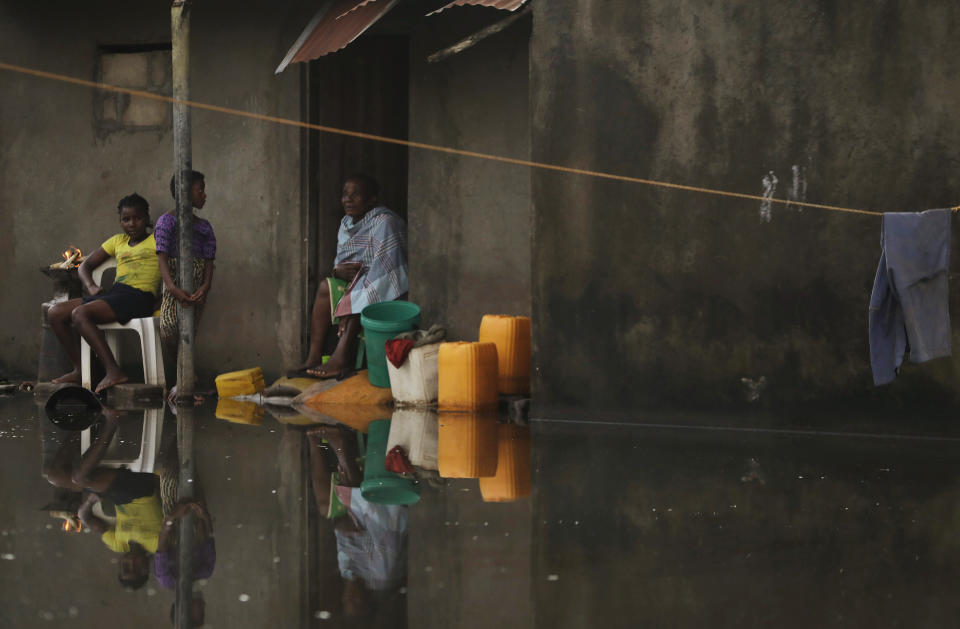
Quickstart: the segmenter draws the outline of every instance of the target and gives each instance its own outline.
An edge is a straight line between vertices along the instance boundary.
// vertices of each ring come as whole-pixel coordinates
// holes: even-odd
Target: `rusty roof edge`
[[[354,41],[374,24],[378,21],[392,9],[400,0],[388,0],[387,6],[382,11],[376,18],[372,20],[351,39],[347,43],[344,47]],[[374,2],[383,1],[381,0],[364,0],[352,9],[346,12],[337,18],[338,19],[367,4]]]
[[[453,0],[453,1],[440,7],[426,14],[427,17],[437,14],[449,8],[456,6],[484,6],[494,8],[501,10],[516,11],[529,0],[518,0],[515,5],[506,7],[496,6],[497,0]]]
[[[353,7],[347,11],[336,17],[337,20],[347,15],[352,12],[357,10],[369,4],[377,2],[379,0],[362,0]],[[388,6],[387,10],[391,9]]]
[[[298,37],[276,69],[274,74],[278,74],[285,70],[312,32],[333,6],[335,0],[327,0],[324,4],[318,11],[313,18],[307,25]]]

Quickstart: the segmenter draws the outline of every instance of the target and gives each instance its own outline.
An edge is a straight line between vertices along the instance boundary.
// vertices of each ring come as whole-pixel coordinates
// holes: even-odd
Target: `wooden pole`
[[[174,164],[179,247],[178,256],[178,268],[180,287],[189,294],[194,293],[193,270],[193,218],[191,192],[187,185],[187,176],[192,168],[190,110],[184,103],[189,100],[189,41],[191,0],[173,0],[171,11],[173,97],[178,100],[173,106]],[[178,304],[179,344],[177,355],[178,417],[177,431],[178,435],[179,471],[178,500],[192,498],[195,472],[193,461],[193,433],[192,402],[194,387],[194,310]],[[176,629],[189,629],[193,626],[190,611],[193,594],[193,514],[183,517],[179,525],[178,572],[176,591]]]
[[[434,63],[447,58],[471,47],[482,40],[503,30],[516,21],[532,12],[532,5],[527,5],[524,9],[469,36],[453,45],[436,52],[427,57],[428,63]]]
[[[174,166],[176,181],[176,211],[179,238],[178,267],[180,286],[187,294],[192,294],[195,289],[193,278],[193,218],[191,194],[185,180],[192,168],[190,111],[185,102],[189,100],[189,40],[191,0],[174,0],[171,13],[173,89],[173,97],[179,101],[173,104]],[[194,362],[194,308],[178,305],[179,342],[177,368],[178,401],[192,401],[195,377]]]

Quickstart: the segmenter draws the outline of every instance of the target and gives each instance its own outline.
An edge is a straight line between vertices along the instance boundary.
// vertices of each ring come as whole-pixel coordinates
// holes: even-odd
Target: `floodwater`
[[[522,428],[500,429],[514,449],[500,445],[499,458],[530,472],[529,496],[520,476],[481,486],[477,479],[423,476],[417,504],[389,508],[355,499],[342,517],[328,520],[329,472],[338,462],[334,449],[310,441],[306,426],[281,422],[268,413],[257,426],[218,419],[210,402],[193,412],[193,481],[211,518],[216,561],[211,575],[192,583],[193,595],[204,600],[206,627],[505,627],[956,627],[960,616],[960,455],[960,440],[949,436],[858,434],[817,431],[716,430],[703,426],[689,429],[585,423],[531,422],[529,448]],[[0,627],[170,627],[173,595],[152,573],[143,587],[129,592],[118,581],[119,557],[93,533],[64,530],[49,508],[70,506],[69,496],[46,481],[53,462],[78,443],[77,436],[55,429],[27,393],[0,399],[0,506]],[[168,469],[178,421],[167,411],[130,412],[119,419],[118,433],[101,461],[138,459],[144,420],[161,432],[154,472]],[[461,427],[440,435],[440,470],[463,475],[491,465],[471,444],[490,443],[490,433]],[[344,452],[356,447],[355,434],[343,431]],[[321,482],[311,483],[319,460]],[[503,503],[485,499],[518,497]]]

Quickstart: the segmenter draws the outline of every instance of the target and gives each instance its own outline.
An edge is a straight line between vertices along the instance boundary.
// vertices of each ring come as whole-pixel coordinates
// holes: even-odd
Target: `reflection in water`
[[[163,432],[163,407],[126,412],[103,406],[84,389],[69,387],[56,392],[45,405],[44,448],[43,475],[56,489],[54,502],[44,508],[64,520],[64,530],[83,530],[95,533],[110,550],[121,554],[117,562],[119,583],[128,591],[140,590],[148,583],[152,571],[160,587],[173,590],[179,582],[190,593],[194,580],[207,578],[212,574],[216,558],[212,523],[197,482],[189,489],[200,494],[200,499],[178,500],[180,464],[174,431]],[[201,626],[204,622],[204,600],[198,595],[190,597],[185,619],[176,619],[176,603],[171,603],[169,619],[180,627]],[[181,574],[178,548],[181,538],[192,538],[194,543],[186,563],[190,569]],[[183,536],[183,526],[189,527],[193,535]],[[58,431],[54,425],[69,429]]]
[[[792,627],[955,626],[956,609],[951,590],[957,583],[960,555],[952,542],[960,500],[956,441],[869,438],[718,431],[663,430],[540,425],[534,438],[538,477],[565,477],[565,484],[538,483],[534,497],[535,521],[534,582],[539,626],[580,627],[579,619],[602,603],[618,627],[629,617],[637,626]],[[626,596],[608,597],[607,592],[624,593],[630,582],[643,584]],[[571,602],[555,608],[541,603],[551,597]]]
[[[341,578],[341,608],[346,619],[363,620],[363,626],[406,627],[405,589],[407,574],[407,505],[377,504],[366,499],[361,489],[363,474],[359,462],[364,440],[363,434],[344,426],[322,426],[308,430],[307,435],[310,446],[310,465],[312,486],[318,512],[333,522],[338,570]]]
[[[76,454],[81,443],[80,431],[71,431],[43,472],[47,480],[58,488],[83,494],[75,515],[83,528],[95,532],[110,550],[120,553],[118,577],[120,584],[129,589],[142,588],[149,578],[151,554],[156,552],[158,538],[163,519],[159,493],[159,479],[151,472],[134,472],[126,468],[113,467],[101,464],[125,414],[103,406],[96,438],[77,460]],[[106,516],[100,503],[105,500],[115,509],[112,517]],[[54,418],[58,417],[56,405],[58,399],[53,399],[50,411]],[[93,511],[98,507],[99,515]]]
[[[216,549],[211,518],[205,507],[200,502],[188,500],[178,503],[165,517],[164,525],[160,531],[154,563],[155,574],[158,584],[167,589],[173,589],[180,574],[177,555],[179,527],[183,525],[181,521],[184,517],[190,515],[194,515],[194,546],[192,550],[192,575],[188,575],[192,580],[207,579],[213,574],[216,558]]]
[[[487,502],[511,502],[530,496],[530,436],[529,427],[503,423],[497,426],[497,465],[495,474],[491,477],[479,478],[479,485],[482,498]]]
[[[212,519],[206,504],[205,494],[201,480],[194,469],[189,474],[191,481],[185,489],[179,481],[179,472],[183,462],[190,466],[191,454],[181,458],[179,448],[171,448],[172,454],[164,458],[162,467],[164,523],[160,531],[154,563],[154,572],[157,583],[163,588],[176,591],[176,597],[170,608],[171,622],[177,617],[178,605],[187,604],[180,621],[180,627],[201,627],[205,621],[205,601],[195,582],[210,578],[213,573],[217,558]],[[180,431],[185,420],[192,423],[192,415],[180,412]],[[181,563],[187,566],[187,570],[181,570]],[[188,545],[188,549],[181,547],[184,543]]]
[[[494,476],[497,468],[497,415],[462,412],[439,412],[438,462],[439,474],[445,478],[477,478]]]
[[[532,431],[481,415],[395,413],[386,450],[400,446],[421,492],[412,506],[381,505],[363,496],[371,439],[343,426],[284,425],[267,416],[259,426],[215,420],[212,406],[196,409],[196,447],[180,452],[163,444],[154,470],[121,471],[105,462],[137,459],[143,449],[126,441],[142,438],[141,412],[98,417],[85,452],[79,432],[61,432],[46,420],[34,422],[29,399],[0,400],[0,455],[8,465],[2,486],[7,511],[0,526],[0,616],[6,626],[96,626],[124,618],[127,626],[170,627],[169,576],[178,575],[189,605],[209,605],[211,625],[237,627],[593,627],[673,627],[954,626],[957,615],[954,593],[960,581],[960,548],[954,532],[960,520],[958,440],[664,429],[535,423]],[[84,521],[100,520],[118,546],[128,528],[127,548],[150,555],[148,527],[129,527],[121,516],[131,503],[155,501],[141,521],[156,520],[155,488],[135,479],[150,472],[161,479],[159,495],[165,511],[146,585],[130,593],[118,583],[123,553],[109,552],[91,530],[66,533],[47,513],[73,516],[90,502]],[[169,489],[180,459],[194,457],[193,500],[178,506]],[[25,439],[42,437],[44,477],[14,471],[35,467],[36,450],[23,447]],[[176,531],[163,532],[167,521],[197,537],[183,546]],[[215,554],[215,579],[202,580]],[[177,436],[165,425],[164,442]]]

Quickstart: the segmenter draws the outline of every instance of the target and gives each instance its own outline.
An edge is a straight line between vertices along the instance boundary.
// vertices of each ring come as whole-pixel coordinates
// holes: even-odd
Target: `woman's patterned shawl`
[[[401,217],[382,205],[369,210],[358,222],[348,215],[342,219],[339,231],[335,265],[347,262],[361,262],[365,266],[351,284],[337,306],[335,313],[337,317],[352,314],[359,314],[365,306],[375,303],[394,300],[408,292],[408,270],[406,225]]]

